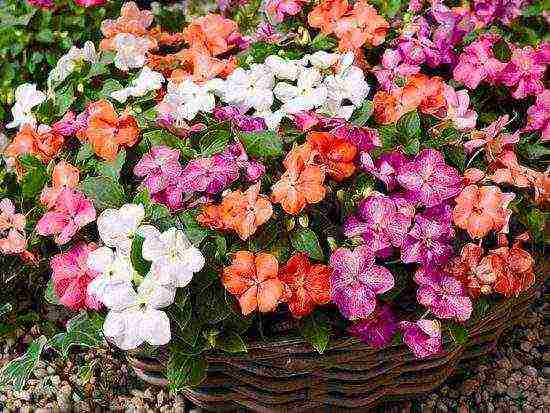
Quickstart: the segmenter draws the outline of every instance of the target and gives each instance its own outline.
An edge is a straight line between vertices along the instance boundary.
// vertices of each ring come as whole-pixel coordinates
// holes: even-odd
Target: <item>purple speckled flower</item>
[[[367,152],[373,149],[373,148],[383,146],[377,130],[367,127],[361,127],[347,124],[334,128],[331,133],[336,137],[344,139],[357,147],[358,151],[363,152]]]
[[[428,209],[422,214],[417,214],[413,226],[405,237],[401,247],[401,258],[404,263],[419,263],[431,267],[443,265],[447,262],[453,253],[452,247],[449,241],[453,234],[453,230],[451,222],[451,209],[449,205],[442,205],[437,207]]]
[[[177,186],[180,191],[185,192],[205,192],[211,194],[215,194],[222,191],[239,178],[239,169],[236,162],[232,161],[221,155],[215,155],[208,158],[200,158],[190,161],[184,168],[178,179]]]
[[[428,207],[437,205],[457,195],[461,189],[461,177],[456,169],[446,164],[443,155],[435,149],[425,149],[412,160],[403,164],[400,168],[397,177],[397,181],[406,190],[405,197],[415,204],[417,202]]]
[[[250,160],[243,146],[240,142],[232,144],[220,155],[228,160],[228,161],[236,163],[237,167],[244,170],[246,179],[250,182],[254,182],[261,178],[264,174],[266,169],[264,165],[258,161]]]
[[[458,279],[444,274],[437,270],[433,271],[422,267],[415,273],[415,280],[419,287],[417,291],[417,299],[420,304],[426,307],[437,317],[443,319],[454,319],[458,321],[465,321],[470,318],[473,308],[472,301],[467,295],[462,284]]]
[[[221,121],[231,121],[238,131],[251,132],[263,131],[267,129],[266,121],[261,117],[257,117],[244,115],[240,109],[234,106],[227,106],[223,107],[218,107],[214,108],[213,113],[216,118]]]
[[[174,183],[177,177],[179,177],[182,171],[182,168],[179,162],[179,151],[165,146],[155,146],[146,154],[142,158],[135,166],[133,171],[136,176],[145,178],[141,185],[148,189],[150,194],[154,194],[166,189],[169,185]]]
[[[390,344],[397,330],[397,321],[391,309],[388,305],[382,305],[375,310],[368,318],[359,321],[348,329],[349,333],[357,337],[363,342],[370,346],[381,348]]]
[[[400,50],[386,49],[381,60],[381,65],[373,67],[373,71],[383,90],[390,92],[398,87],[397,81],[403,79],[420,71],[419,65],[403,63],[403,57]]]
[[[337,248],[330,257],[330,266],[334,269],[331,278],[331,298],[337,305],[343,316],[351,320],[366,318],[375,310],[377,301],[376,296],[390,290],[394,285],[394,278],[390,271],[383,267],[375,264],[374,253],[366,246],[359,246],[352,251],[346,248]]]
[[[391,246],[400,247],[402,244],[415,212],[414,208],[411,204],[409,208],[399,205],[395,200],[385,195],[374,195],[368,197],[359,204],[356,214],[348,217],[343,227],[343,233],[350,238],[361,236],[365,244],[374,252],[385,250]]]
[[[511,87],[515,87],[512,96],[517,99],[522,99],[530,95],[537,95],[543,92],[544,88],[543,82],[544,74],[546,70],[546,63],[539,61],[539,54],[536,50],[529,46],[523,48],[519,48],[511,44],[512,54],[510,61],[506,65],[500,74],[499,79],[504,85]]]
[[[424,358],[437,353],[441,352],[442,348],[441,328],[440,323],[436,320],[421,319],[414,323],[406,321],[400,322],[399,326],[403,334],[403,340],[416,357],[420,358]]]
[[[382,154],[375,162],[367,152],[361,153],[360,161],[361,167],[364,171],[368,172],[385,183],[388,191],[392,191],[398,185],[397,178],[397,174],[400,168],[408,160],[402,153],[394,151],[394,152]]]
[[[511,21],[521,15],[521,9],[530,3],[532,0],[474,0],[474,15],[478,21],[484,25],[487,25],[496,20],[507,25],[511,23]]]
[[[550,90],[546,89],[544,92],[537,96],[536,103],[527,110],[527,123],[523,131],[541,131],[541,141],[545,142],[550,140]]]

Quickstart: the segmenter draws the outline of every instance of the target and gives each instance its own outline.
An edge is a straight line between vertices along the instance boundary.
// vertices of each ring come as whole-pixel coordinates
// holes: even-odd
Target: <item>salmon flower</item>
[[[222,202],[219,206],[213,205],[205,206],[202,211],[197,217],[198,222],[205,226],[215,229],[226,230],[234,230],[242,240],[248,239],[257,229],[261,225],[269,220],[273,213],[271,202],[267,196],[259,194],[260,188],[259,182],[247,189],[244,193],[240,190],[233,191],[224,196]]]
[[[231,48],[228,44],[228,37],[233,33],[237,31],[237,26],[235,22],[216,14],[208,14],[208,15],[195,19],[186,27],[183,33],[185,41],[189,44],[192,49],[198,50],[207,55],[216,56],[226,52]]]
[[[106,37],[101,42],[100,48],[104,50],[113,50],[114,46],[112,42],[116,35],[122,33],[131,34],[137,37],[143,36],[147,34],[147,30],[153,21],[154,16],[152,12],[148,10],[140,10],[134,1],[130,1],[123,4],[121,10],[121,15],[115,20],[104,20],[101,25],[102,34]]]
[[[25,230],[26,220],[24,214],[15,213],[15,207],[13,203],[10,199],[5,198],[0,201],[0,253],[5,254],[20,254],[24,252],[26,247]]]
[[[283,209],[290,214],[295,215],[304,209],[307,204],[320,202],[324,198],[326,189],[323,185],[325,176],[323,169],[319,166],[311,163],[314,155],[310,144],[307,143],[302,145],[295,147],[288,153],[283,163],[287,169],[279,181],[274,184],[272,188],[272,201],[275,203],[280,203]]]
[[[343,138],[339,138],[327,132],[310,132],[307,137],[307,142],[311,145],[314,150],[318,152],[321,163],[326,167],[326,173],[338,182],[351,176],[355,171],[356,167],[353,162],[357,154],[357,148],[352,144]]]
[[[317,264],[312,264],[306,254],[302,253],[296,253],[290,259],[283,268],[279,271],[279,277],[289,290],[288,304],[293,317],[300,318],[311,313],[315,306],[330,303],[330,277],[332,270],[327,265]]]
[[[450,260],[445,269],[447,273],[456,278],[463,284],[468,294],[473,297],[477,297],[483,294],[490,294],[493,290],[493,285],[496,280],[496,276],[491,269],[489,257],[483,257],[483,250],[478,244],[468,243],[462,249],[460,255]]]
[[[259,253],[256,255],[247,251],[237,251],[230,266],[224,268],[222,278],[223,284],[227,290],[238,298],[243,315],[247,315],[256,310],[263,312],[267,312],[274,311],[277,306],[283,299],[285,288],[278,276],[278,261],[273,255],[265,253]]]
[[[308,18],[308,22],[311,27],[320,29],[325,34],[329,34],[333,33],[337,22],[349,9],[349,5],[347,0],[324,0],[309,13]]]
[[[507,208],[509,204],[515,197],[515,193],[502,193],[498,187],[494,186],[485,186],[469,185],[463,189],[461,193],[455,199],[456,205],[453,211],[453,221],[458,227],[467,231],[471,238],[482,238],[492,230],[498,231],[507,232],[508,222],[512,212]]]
[[[518,142],[519,142],[520,132],[518,131],[512,134],[502,133],[503,129],[509,122],[509,115],[503,115],[481,131],[472,131],[471,139],[464,143],[464,147],[467,153],[470,153],[479,148],[484,147],[486,156],[489,161],[493,161],[506,149]]]
[[[52,174],[52,187],[47,186],[43,188],[40,198],[40,202],[49,208],[53,208],[56,200],[59,195],[64,188],[76,188],[79,182],[79,170],[64,160],[62,160],[55,165]]]
[[[9,157],[16,157],[25,154],[34,155],[46,164],[58,154],[64,142],[63,136],[55,132],[46,125],[41,125],[35,130],[30,124],[25,124],[20,130],[11,143],[5,149],[4,154]]]
[[[84,138],[91,144],[94,151],[97,155],[106,160],[111,161],[115,160],[121,146],[125,146],[130,147],[137,143],[139,136],[139,130],[135,118],[129,115],[118,116],[112,104],[105,100],[100,100],[89,105],[87,109],[89,115],[87,128],[83,132]]]

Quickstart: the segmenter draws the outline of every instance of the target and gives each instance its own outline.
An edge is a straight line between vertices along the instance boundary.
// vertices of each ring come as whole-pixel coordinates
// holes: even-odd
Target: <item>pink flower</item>
[[[91,201],[87,199],[83,193],[70,188],[65,188],[59,195],[55,202],[54,209],[46,213],[38,222],[36,228],[38,234],[46,236],[50,235],[54,235],[55,242],[60,245],[66,244],[76,233],[82,227],[95,220],[96,216],[96,211]]]
[[[150,194],[155,194],[165,189],[171,184],[175,183],[176,178],[180,176],[182,172],[182,168],[179,162],[179,151],[165,146],[155,146],[146,154],[142,158],[135,166],[133,171],[136,176],[145,178],[141,185],[148,189]]]
[[[445,84],[444,89],[444,93],[447,105],[447,109],[446,118],[452,121],[457,129],[461,131],[471,130],[475,127],[477,119],[477,114],[474,109],[469,109],[470,101],[467,90],[461,90],[457,92],[453,87]]]
[[[464,147],[467,153],[471,153],[476,149],[480,147],[485,146],[486,155],[488,159],[493,160],[499,155],[500,155],[507,146],[512,145],[519,142],[520,132],[518,131],[512,134],[502,133],[504,129],[509,122],[509,115],[503,115],[479,132],[475,130],[472,134],[472,138],[464,143]]]
[[[107,0],[74,0],[77,5],[84,7],[89,7],[100,6],[105,4]]]
[[[368,172],[380,180],[384,182],[388,191],[392,191],[398,185],[397,178],[397,174],[402,165],[407,162],[407,158],[402,153],[394,151],[395,152],[386,153],[382,154],[375,162],[367,152],[361,153],[360,161],[361,167],[364,171]]]
[[[444,319],[454,319],[458,321],[465,321],[470,318],[473,308],[472,301],[468,296],[461,282],[456,278],[437,272],[428,271],[424,266],[415,273],[415,280],[419,287],[417,293],[417,299],[420,304],[428,308],[436,317]]]
[[[523,131],[541,131],[541,141],[545,142],[550,140],[550,90],[546,89],[545,91],[537,96],[535,104],[527,109],[527,123]]]
[[[238,168],[244,170],[246,179],[250,182],[255,182],[263,176],[266,169],[264,165],[259,162],[252,160],[250,160],[243,146],[239,141],[230,145],[220,156],[226,158],[227,160],[236,164]]]
[[[268,0],[265,6],[265,10],[275,23],[280,23],[284,20],[285,16],[293,16],[297,14],[301,11],[304,4],[308,2],[308,0]]]
[[[400,167],[397,177],[397,181],[406,189],[406,198],[413,202],[418,202],[428,207],[437,205],[448,199],[452,198],[460,192],[461,186],[461,177],[456,169],[447,165],[441,153],[433,149],[424,149],[411,161],[407,162]]]
[[[28,3],[33,6],[38,7],[45,9],[50,9],[54,7],[54,5],[55,5],[53,0],[28,0]]]
[[[403,62],[403,58],[400,51],[391,49],[386,49],[382,57],[381,65],[375,66],[372,70],[381,86],[383,90],[390,92],[398,88],[397,81],[399,80],[403,80],[409,76],[420,72],[420,66],[409,64]]]
[[[370,151],[376,147],[381,147],[382,143],[378,131],[372,128],[356,126],[348,124],[344,124],[335,128],[331,133],[338,138],[341,138],[356,146],[358,151],[362,152],[366,152]]]
[[[92,270],[87,267],[87,260],[89,252],[97,247],[93,244],[87,244],[80,242],[67,251],[53,256],[49,262],[53,272],[52,279],[54,286],[55,292],[61,304],[74,310],[87,309],[100,310],[101,304],[97,298],[89,294],[87,291],[88,284],[100,274]]]
[[[391,247],[400,247],[410,225],[415,212],[411,204],[408,209],[402,205],[399,207],[397,202],[389,197],[384,195],[374,195],[368,197],[359,204],[356,214],[348,217],[342,229],[345,236],[351,238],[357,236],[361,236],[365,244],[368,245],[373,252],[381,251]]]
[[[377,348],[381,348],[390,344],[394,335],[397,330],[397,322],[393,313],[388,305],[383,305],[378,308],[367,318],[359,321],[348,329],[349,333],[357,337],[366,344]]]
[[[512,55],[510,60],[501,72],[499,79],[505,85],[511,87],[515,86],[512,96],[517,99],[522,99],[530,95],[537,95],[543,92],[544,88],[543,81],[544,74],[546,70],[546,66],[543,62],[539,62],[537,53],[532,47],[528,46],[520,49],[511,43]]]
[[[25,230],[26,220],[24,214],[15,214],[15,207],[13,203],[10,199],[5,198],[0,201],[0,252],[3,254],[19,254],[24,252],[26,248]]]
[[[403,333],[403,340],[416,357],[420,358],[424,358],[437,353],[441,352],[442,348],[441,329],[440,323],[436,320],[421,319],[415,323],[404,321],[399,323],[399,326]]]
[[[330,257],[330,266],[334,269],[331,278],[331,298],[337,305],[343,316],[349,319],[354,320],[368,317],[376,308],[376,296],[392,289],[394,285],[394,278],[390,271],[381,266],[375,265],[375,259],[373,251],[366,246],[359,246],[352,251],[346,248],[337,248]]]
[[[239,169],[236,163],[220,155],[215,155],[209,158],[200,158],[192,160],[187,164],[178,180],[178,188],[183,192],[205,192],[209,194],[215,194],[222,191],[239,178]]]

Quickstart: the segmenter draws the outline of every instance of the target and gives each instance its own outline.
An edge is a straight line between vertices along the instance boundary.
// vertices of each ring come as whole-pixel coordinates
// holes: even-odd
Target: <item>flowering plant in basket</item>
[[[78,314],[54,340],[39,342],[65,353],[73,345],[96,346],[106,342],[125,351],[169,352],[168,377],[173,388],[198,383],[205,375],[204,351],[246,352],[248,343],[302,335],[319,353],[328,348],[331,338],[351,334],[376,349],[402,340],[419,359],[444,352],[445,335],[462,344],[467,338],[469,319],[481,318],[490,304],[517,296],[535,283],[535,259],[544,242],[542,231],[549,199],[550,179],[540,159],[548,154],[550,93],[544,83],[550,46],[534,28],[543,20],[534,2],[475,2],[457,8],[442,1],[399,3],[335,0],[250,1],[220,2],[220,10],[191,18],[177,27],[162,26],[162,19],[132,2],[123,3],[118,17],[101,22],[101,41],[75,45],[50,72],[44,86],[29,83],[18,86],[2,149],[4,168],[1,178],[0,250],[3,262],[23,266],[48,279],[45,298]]]

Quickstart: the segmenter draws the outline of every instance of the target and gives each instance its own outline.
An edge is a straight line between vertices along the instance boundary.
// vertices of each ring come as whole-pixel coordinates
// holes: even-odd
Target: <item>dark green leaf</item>
[[[374,106],[372,101],[365,100],[361,107],[357,108],[352,115],[350,119],[351,123],[358,126],[364,126],[373,113]]]
[[[420,118],[416,110],[407,113],[401,117],[398,121],[396,126],[399,133],[407,141],[409,141],[420,136],[421,129],[420,128]]]
[[[85,193],[88,198],[92,200],[96,208],[101,211],[107,208],[119,208],[125,203],[125,196],[123,187],[117,182],[110,178],[103,176],[97,177],[87,177],[80,185],[81,190]]]
[[[28,200],[35,199],[41,191],[48,179],[44,165],[40,165],[40,167],[29,169],[22,179],[21,186],[22,193],[24,198]]]
[[[196,220],[196,217],[198,213],[198,210],[189,209],[177,215],[177,220],[182,224],[182,228],[191,242],[198,247],[207,236],[213,232],[207,228],[202,227]]]
[[[319,33],[311,42],[311,47],[316,50],[330,50],[334,48],[337,44],[337,40],[334,38],[325,34],[321,33]]]
[[[111,162],[104,161],[98,164],[97,168],[97,172],[101,175],[110,178],[114,181],[118,181],[120,177],[120,173],[125,162],[126,158],[126,152],[123,148],[118,154],[115,160]]]
[[[151,262],[144,259],[142,255],[142,250],[144,238],[138,235],[135,235],[132,241],[130,258],[133,266],[136,271],[142,276],[146,276],[151,266]]]
[[[329,341],[331,332],[331,328],[325,316],[319,313],[314,313],[304,318],[301,331],[306,341],[313,346],[318,353],[322,354],[327,348]]]
[[[176,351],[172,351],[170,357],[167,368],[167,376],[169,383],[169,389],[174,392],[183,388],[197,386],[205,379],[208,366],[208,361],[199,355],[190,355],[182,353]]]
[[[295,250],[307,253],[312,259],[321,260],[324,258],[323,252],[319,244],[317,236],[313,231],[308,228],[301,228],[301,227],[291,233],[291,243]]]
[[[24,355],[9,362],[0,371],[0,389],[5,387],[8,383],[12,383],[13,389],[18,391],[22,390],[31,374],[33,372],[37,365],[41,355],[48,341],[45,336],[40,336],[31,343]]]
[[[87,348],[98,348],[104,345],[104,340],[102,331],[103,319],[100,315],[96,314],[89,316],[84,312],[82,312],[70,320],[67,324],[67,332],[59,334],[58,341],[59,349],[63,357],[68,357],[71,347],[76,346]]]
[[[220,153],[224,151],[228,145],[231,138],[230,132],[225,130],[214,130],[206,133],[201,137],[200,142],[200,146],[201,152],[200,156],[207,157]]]
[[[463,325],[456,323],[452,322],[448,324],[449,333],[454,342],[460,345],[461,345],[465,344],[469,336],[468,331]]]
[[[504,39],[502,39],[498,41],[493,45],[492,50],[495,56],[498,60],[502,62],[506,62],[509,61],[512,54],[511,50],[507,43]]]
[[[72,84],[69,84],[56,92],[54,101],[54,105],[56,116],[62,117],[69,109],[76,98],[75,97],[74,90]]]
[[[39,42],[49,44],[54,42],[54,35],[53,31],[47,28],[39,31],[36,36],[36,40]]]
[[[239,138],[244,146],[248,155],[254,158],[267,158],[278,157],[283,154],[283,143],[275,131],[264,131],[263,132],[241,133],[239,134]]]
[[[234,332],[230,332],[228,333],[223,333],[217,336],[215,341],[216,347],[225,351],[231,353],[247,352],[247,347],[241,336]]]
[[[94,152],[92,147],[90,143],[86,143],[81,146],[80,147],[77,154],[76,161],[78,164],[82,164],[82,162],[88,159],[93,156]]]
[[[45,298],[48,303],[54,305],[60,305],[59,299],[56,294],[55,292],[54,285],[52,280],[51,278],[48,282],[44,295]]]

